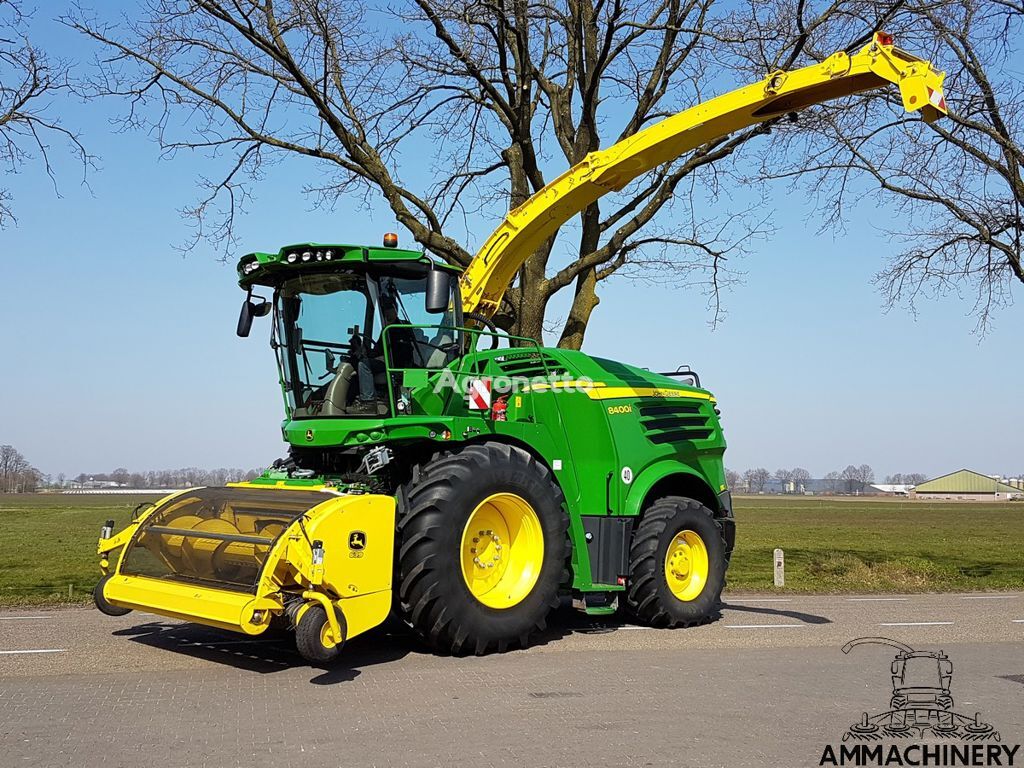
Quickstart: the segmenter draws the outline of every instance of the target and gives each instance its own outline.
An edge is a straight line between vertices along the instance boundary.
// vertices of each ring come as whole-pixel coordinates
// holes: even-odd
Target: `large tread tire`
[[[299,653],[304,659],[312,664],[321,666],[329,664],[337,658],[345,641],[330,646],[323,644],[323,633],[328,623],[326,611],[321,605],[313,605],[302,613],[296,625],[295,632],[296,647]],[[345,631],[345,627],[342,623],[342,630]]]
[[[714,518],[712,511],[698,501],[684,497],[668,496],[657,500],[645,510],[634,534],[630,550],[630,574],[626,600],[629,612],[641,623],[660,628],[689,627],[708,623],[718,615],[725,581],[727,543],[720,525]],[[680,531],[691,530],[700,536],[707,549],[709,570],[704,588],[695,599],[683,602],[672,593],[665,576],[665,559],[670,544]]]
[[[523,449],[500,443],[482,443],[443,453],[414,468],[410,480],[399,489],[398,553],[397,574],[400,610],[407,623],[438,652],[455,654],[503,652],[513,647],[526,647],[535,633],[544,630],[549,612],[559,604],[559,589],[564,580],[569,556],[568,520],[563,495],[547,467]],[[485,606],[469,591],[461,571],[460,548],[463,531],[474,509],[487,497],[500,492],[514,493],[529,503],[537,514],[543,535],[544,551],[539,576],[531,591],[515,606],[498,609]]]
[[[124,616],[132,612],[132,609],[113,605],[105,597],[103,590],[104,586],[111,577],[109,574],[101,578],[94,588],[93,593],[94,602],[98,610],[104,614],[109,616],[116,617]]]

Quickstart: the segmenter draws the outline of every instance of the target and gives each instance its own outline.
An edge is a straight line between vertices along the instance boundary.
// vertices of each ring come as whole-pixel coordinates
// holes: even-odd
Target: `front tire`
[[[521,448],[498,443],[469,445],[451,453],[439,454],[414,470],[410,481],[399,490],[399,534],[398,579],[400,607],[406,621],[436,650],[452,654],[501,652],[512,646],[526,647],[533,633],[544,629],[549,611],[558,604],[558,595],[568,556],[568,517],[563,506],[563,496],[547,467]]]
[[[654,502],[644,513],[636,530],[630,550],[630,575],[626,606],[640,622],[655,627],[683,627],[709,623],[717,613],[725,580],[727,545],[721,528],[710,509],[695,500],[682,497],[665,497]]]

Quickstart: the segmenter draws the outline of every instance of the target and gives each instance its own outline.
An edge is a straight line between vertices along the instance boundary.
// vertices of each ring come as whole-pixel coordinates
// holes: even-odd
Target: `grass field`
[[[885,499],[770,497],[738,497],[735,502],[739,541],[729,571],[730,589],[757,590],[772,589],[772,552],[776,546],[785,549],[786,590],[805,592],[895,592],[1024,589],[1024,502],[994,503],[933,502]]]
[[[738,497],[735,504],[738,523],[738,542],[729,573],[730,590],[772,591],[772,550],[781,546],[786,552],[786,591],[813,592],[896,592],[1004,589],[1024,589],[1024,503],[939,503],[884,500],[766,497]],[[127,522],[134,505],[153,496],[91,495],[0,495],[0,605],[61,603],[86,601],[99,575],[94,546],[103,520],[113,518],[119,527]]]

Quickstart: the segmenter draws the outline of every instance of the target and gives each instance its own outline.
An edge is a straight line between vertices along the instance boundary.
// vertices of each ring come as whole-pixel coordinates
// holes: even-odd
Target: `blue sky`
[[[198,154],[161,161],[157,145],[143,134],[113,134],[108,121],[118,108],[113,102],[60,100],[53,105],[102,162],[85,188],[71,159],[57,151],[60,198],[37,164],[3,182],[13,193],[18,224],[0,232],[5,294],[0,313],[5,335],[0,382],[0,442],[13,444],[44,472],[75,474],[123,466],[136,470],[183,466],[263,466],[285,451],[279,433],[282,405],[264,321],[246,341],[233,334],[241,297],[232,269],[204,247],[184,258],[175,250],[191,233],[179,210],[197,198],[196,177],[211,170]],[[745,284],[726,295],[727,319],[712,331],[701,293],[615,280],[604,285],[584,351],[658,369],[690,363],[719,398],[730,447],[726,463],[733,468],[804,466],[817,476],[849,464],[871,463],[877,474],[917,471],[936,474],[966,466],[984,472],[1024,472],[1024,410],[1020,403],[1024,364],[1019,340],[1024,312],[1020,306],[1004,310],[984,340],[974,335],[969,302],[949,298],[921,304],[916,318],[901,308],[887,313],[870,280],[891,248],[877,228],[889,219],[886,209],[860,206],[845,233],[818,236],[811,211],[779,190],[778,233],[744,260]],[[342,203],[333,211],[315,211],[300,191],[316,169],[305,161],[289,161],[270,170],[242,222],[240,253],[308,240],[374,243],[397,224],[381,205],[372,216]],[[91,49],[48,20],[49,7],[34,22],[38,39],[52,51],[86,63]]]

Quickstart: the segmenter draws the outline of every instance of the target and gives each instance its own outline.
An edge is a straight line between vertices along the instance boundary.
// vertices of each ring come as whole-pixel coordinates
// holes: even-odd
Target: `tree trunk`
[[[588,322],[593,311],[601,301],[596,294],[597,279],[595,268],[591,268],[580,274],[577,278],[573,302],[560,339],[558,343],[559,348],[577,350],[581,348]]]
[[[593,311],[600,301],[596,294],[597,278],[597,268],[585,269],[577,276],[573,300],[568,317],[564,325],[558,345],[561,348],[578,350],[582,346],[587,325]],[[590,254],[598,248],[600,239],[600,205],[595,202],[586,208],[581,214],[582,230],[580,238],[579,255],[581,259]]]

